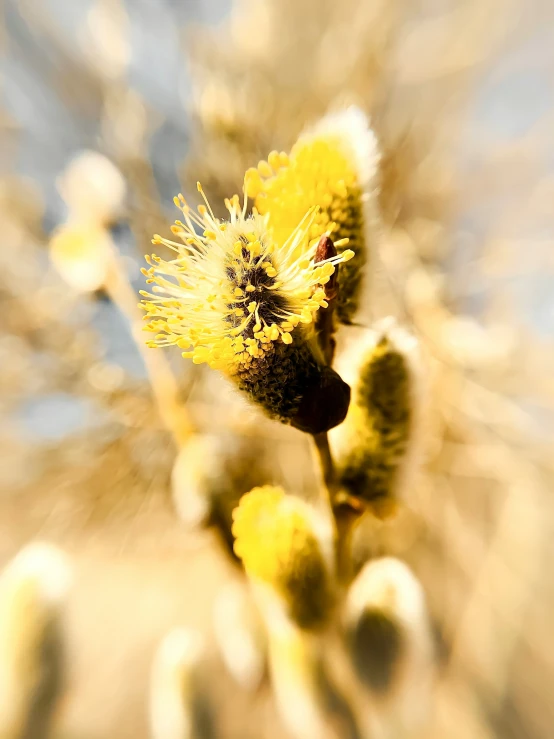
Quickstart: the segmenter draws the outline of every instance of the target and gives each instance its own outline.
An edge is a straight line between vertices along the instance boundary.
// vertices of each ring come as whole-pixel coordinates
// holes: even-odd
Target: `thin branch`
[[[352,555],[351,551],[352,539],[355,527],[365,509],[362,503],[357,499],[347,494],[341,487],[332,456],[327,433],[313,435],[314,443],[320,464],[327,501],[332,513],[335,529],[335,552],[337,572],[340,581],[348,585],[352,577]]]
[[[178,447],[182,446],[190,436],[193,431],[193,426],[183,405],[180,400],[179,387],[174,375],[162,352],[147,348],[144,341],[142,329],[142,318],[137,306],[137,299],[115,253],[113,253],[108,276],[106,280],[105,288],[109,296],[128,320],[130,324],[131,334],[144,362],[155,399],[163,422],[167,429],[171,432]]]

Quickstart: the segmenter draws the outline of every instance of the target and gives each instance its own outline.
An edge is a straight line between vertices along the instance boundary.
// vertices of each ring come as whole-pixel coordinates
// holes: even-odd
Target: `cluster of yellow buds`
[[[351,394],[343,381],[328,365],[317,342],[317,315],[329,305],[326,286],[342,264],[336,314],[341,321],[350,322],[358,306],[367,257],[367,234],[374,225],[375,175],[378,158],[374,136],[363,113],[354,108],[324,117],[316,127],[301,136],[289,155],[272,152],[267,160],[245,174],[243,205],[237,195],[224,201],[230,216],[226,222],[216,218],[199,183],[197,187],[204,201],[195,213],[181,194],[174,199],[183,216],[171,227],[176,241],[156,235],[152,243],[166,247],[175,256],[167,260],[153,253],[143,273],[152,291],[141,291],[151,347],[176,346],[183,350],[183,356],[221,371],[273,418],[314,434],[326,431],[344,420]],[[316,249],[322,236],[333,240],[333,252],[322,259]],[[254,201],[248,213],[248,196]]]
[[[381,516],[391,510],[413,442],[417,393],[415,341],[390,323],[372,330],[348,325],[363,319],[370,261],[379,222],[376,205],[378,150],[366,117],[356,108],[329,115],[301,135],[289,154],[274,152],[245,174],[243,204],[237,195],[225,201],[229,216],[226,222],[216,217],[199,183],[197,188],[204,201],[195,212],[181,195],[174,199],[183,216],[172,227],[175,240],[155,236],[153,242],[172,252],[172,259],[152,254],[143,273],[150,290],[141,292],[151,347],[178,347],[185,357],[220,371],[272,418],[313,434],[322,459],[335,526],[307,502],[269,484],[246,492],[232,512],[233,548],[252,584],[268,628],[269,661],[280,702],[290,706],[292,695],[283,686],[290,683],[298,686],[298,712],[283,711],[288,726],[294,726],[297,713],[311,716],[303,736],[324,736],[317,676],[320,665],[318,641],[340,606],[339,595],[347,592],[346,607],[353,666],[374,693],[389,690],[402,660],[406,632],[395,608],[372,583],[382,581],[361,573],[348,591],[352,554],[341,546],[343,501],[357,514],[368,506]],[[173,482],[183,481],[182,506],[198,516],[205,517],[206,475],[197,475],[194,460],[199,448],[195,442],[181,455]],[[357,335],[351,350],[338,357],[337,370],[333,369],[336,331]]]

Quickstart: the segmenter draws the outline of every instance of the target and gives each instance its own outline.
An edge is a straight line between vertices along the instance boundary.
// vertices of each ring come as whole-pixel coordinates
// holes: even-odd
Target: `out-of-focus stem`
[[[333,508],[333,501],[338,485],[334,462],[332,457],[327,432],[317,434],[313,435],[315,445],[320,463],[324,484],[329,497],[329,505]]]
[[[333,516],[335,527],[335,546],[337,573],[340,580],[345,583],[349,582],[352,576],[352,566],[351,547],[353,531],[363,509],[360,508],[356,501],[345,495],[341,489],[330,447],[327,433],[312,435],[320,464],[324,486],[327,497],[327,501]]]
[[[131,333],[144,362],[157,406],[163,423],[172,434],[176,444],[180,447],[190,436],[193,431],[193,426],[184,407],[179,398],[179,389],[175,377],[162,352],[151,350],[144,343],[142,331],[142,318],[137,306],[137,300],[134,292],[119,262],[115,252],[112,257],[108,276],[106,280],[105,289],[110,297],[130,323]]]
[[[333,516],[335,527],[335,547],[337,574],[341,581],[346,584],[352,579],[352,567],[351,546],[353,529],[359,517],[360,511],[358,503],[342,491],[331,452],[327,432],[312,435],[320,464],[324,486],[327,496],[327,501]],[[325,286],[325,292],[328,305],[326,309],[319,311],[316,320],[316,329],[317,341],[325,362],[330,367],[333,361],[336,341],[334,337],[335,327],[334,310],[337,304],[338,292],[338,268]],[[330,237],[324,234],[319,241],[314,259],[316,263],[336,255],[337,251]]]

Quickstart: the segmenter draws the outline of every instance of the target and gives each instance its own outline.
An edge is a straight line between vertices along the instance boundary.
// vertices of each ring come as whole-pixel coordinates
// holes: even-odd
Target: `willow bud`
[[[242,497],[233,514],[233,533],[235,537],[235,552],[241,559],[247,573],[253,580],[261,582],[268,586],[280,597],[290,618],[300,627],[309,629],[319,627],[327,620],[333,601],[333,583],[330,565],[331,534],[310,506],[297,497],[286,495],[281,488],[265,486],[254,489]]]
[[[405,564],[391,556],[368,562],[355,579],[347,595],[345,611],[347,642],[352,662],[358,676],[374,698],[375,712],[373,734],[395,737],[421,736],[420,732],[428,717],[434,674],[434,656],[428,615],[423,590],[417,578]]]
[[[63,659],[60,632],[60,622],[63,606],[70,584],[70,568],[65,555],[52,546],[38,543],[24,548],[6,567],[0,578],[0,736],[7,738],[25,736],[47,736],[56,702],[62,687]]]
[[[388,320],[374,330],[365,330],[356,333],[356,340],[337,362],[341,373],[352,384],[352,401],[344,423],[330,432],[330,445],[338,466],[339,481],[344,491],[369,506],[376,515],[384,516],[392,512],[413,467],[417,449],[421,389],[418,345],[414,338]]]

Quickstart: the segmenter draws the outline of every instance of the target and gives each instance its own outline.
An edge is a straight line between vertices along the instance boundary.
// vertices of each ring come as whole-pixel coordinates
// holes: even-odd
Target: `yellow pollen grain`
[[[244,185],[246,193],[249,198],[254,199],[261,191],[263,186],[260,174],[256,168],[249,168],[245,174],[244,181]]]
[[[258,170],[260,174],[264,177],[270,177],[273,175],[273,171],[268,163],[264,160],[260,160],[258,164]]]
[[[280,156],[277,151],[272,151],[268,156],[269,167],[276,171],[281,167]]]

